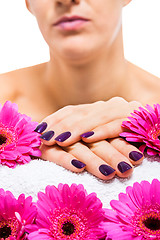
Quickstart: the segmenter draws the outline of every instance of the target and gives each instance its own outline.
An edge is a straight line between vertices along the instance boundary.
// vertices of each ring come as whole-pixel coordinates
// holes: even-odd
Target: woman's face
[[[117,37],[120,31],[121,27],[121,15],[123,6],[131,0],[74,0],[76,1],[68,0],[26,0],[27,5],[29,9],[34,15],[37,19],[40,30],[44,38],[49,46],[51,53],[53,52],[53,56],[56,55],[69,60],[80,60],[83,58],[88,58],[92,55],[96,54],[99,49],[110,48]],[[63,17],[71,17],[71,19],[64,19],[64,22],[60,24],[55,23]],[[72,19],[73,15],[76,18]],[[84,19],[80,19],[81,16]]]

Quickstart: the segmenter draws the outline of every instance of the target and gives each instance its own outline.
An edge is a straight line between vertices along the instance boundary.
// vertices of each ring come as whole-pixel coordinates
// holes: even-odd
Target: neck
[[[127,77],[127,71],[126,67],[127,63],[124,58],[123,51],[123,45],[121,33],[109,50],[104,48],[92,60],[79,65],[71,64],[67,63],[61,59],[55,56],[51,56],[51,60],[47,63],[46,74],[45,80],[47,78],[46,85],[51,92],[52,100],[56,103],[58,109],[66,105],[74,104],[78,104],[89,103],[101,100],[107,101],[106,100],[115,96],[123,96],[124,84]]]

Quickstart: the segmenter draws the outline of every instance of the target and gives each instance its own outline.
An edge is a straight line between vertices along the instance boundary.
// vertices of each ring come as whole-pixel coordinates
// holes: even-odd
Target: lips
[[[55,21],[54,26],[56,26],[60,24],[69,22],[80,21],[88,21],[90,20],[83,17],[77,16],[73,16],[69,17],[65,16],[66,17],[63,17],[56,22]]]

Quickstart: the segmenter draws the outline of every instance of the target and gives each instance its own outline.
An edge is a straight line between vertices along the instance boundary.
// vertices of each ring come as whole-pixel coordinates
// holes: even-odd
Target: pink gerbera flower
[[[37,204],[38,212],[36,223],[39,229],[29,235],[29,240],[52,240],[50,239],[59,240],[63,239],[68,240],[94,240],[99,239],[105,236],[102,230],[98,225],[104,220],[104,212],[101,201],[97,197],[95,193],[93,193],[88,195],[83,186],[84,185],[80,185],[72,184],[70,188],[67,184],[59,184],[58,188],[51,186],[47,186],[45,193],[40,192],[38,195],[38,200]]]
[[[18,200],[13,196],[11,192],[7,191],[6,192],[2,189],[0,189],[0,239],[3,240],[23,240],[28,239],[27,236],[28,236],[28,232],[33,231],[35,228],[35,223],[34,225],[35,218],[37,214],[37,210],[36,206],[32,203],[32,198],[30,197],[25,198],[24,194],[21,194],[18,199]]]
[[[135,110],[134,113],[131,113],[132,117],[128,117],[129,121],[124,121],[121,126],[129,130],[129,132],[124,132],[120,134],[120,136],[125,137],[127,141],[132,142],[138,142],[143,144],[139,148],[143,153],[145,149],[147,150],[147,154],[152,155],[160,155],[160,106],[159,104],[155,104],[153,109],[150,105],[146,105],[146,109],[141,107],[140,106],[140,111]]]
[[[140,183],[134,183],[133,187],[126,187],[126,194],[122,193],[119,194],[119,200],[112,200],[110,204],[114,211],[106,208],[106,222],[102,224],[105,230],[108,234],[106,239],[119,240],[160,240],[160,182],[156,179],[154,179],[151,184],[147,181],[143,181],[139,184]]]
[[[23,114],[18,113],[18,109],[17,105],[13,103],[13,104],[9,101],[7,101],[2,108],[0,105],[0,163],[9,167],[15,167],[17,163],[22,164],[29,162],[31,160],[31,156],[40,157],[41,153],[39,149],[37,148],[39,147],[41,142],[39,138],[39,133],[38,133],[34,131],[37,125],[37,123],[35,122],[31,122],[31,118]]]

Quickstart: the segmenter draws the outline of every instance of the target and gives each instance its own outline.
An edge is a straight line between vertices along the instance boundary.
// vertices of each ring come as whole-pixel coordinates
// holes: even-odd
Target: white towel
[[[17,197],[23,192],[27,196],[31,195],[34,201],[38,200],[37,199],[37,193],[40,191],[44,191],[47,185],[54,185],[57,187],[59,183],[66,183],[70,185],[73,183],[83,184],[88,193],[95,192],[102,202],[104,207],[110,207],[109,202],[113,199],[117,199],[120,192],[125,192],[126,186],[132,186],[134,182],[138,181],[147,180],[151,182],[154,178],[160,179],[160,159],[157,157],[150,158],[145,158],[142,164],[136,167],[132,175],[129,179],[121,179],[116,177],[110,181],[102,181],[85,171],[83,173],[77,174],[69,171],[53,163],[47,161],[39,160],[33,160],[29,163],[24,165],[18,165],[15,169],[11,169],[5,166],[0,166],[0,187],[10,191]]]

